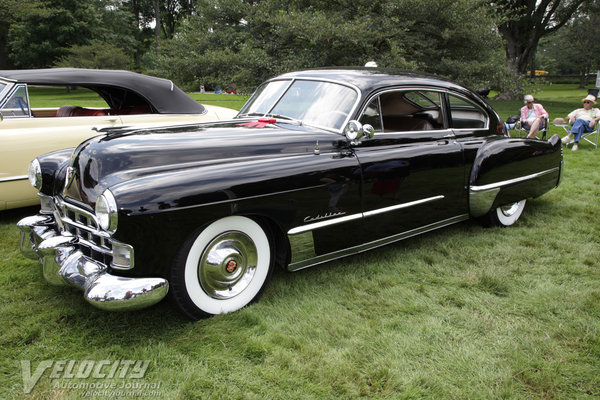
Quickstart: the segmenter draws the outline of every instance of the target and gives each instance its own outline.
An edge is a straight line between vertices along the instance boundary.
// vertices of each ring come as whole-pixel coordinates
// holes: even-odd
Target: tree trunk
[[[506,46],[506,53],[507,63],[515,73],[525,74],[533,60],[539,40],[539,36],[526,27],[522,26],[517,21],[511,21],[506,26],[501,28],[500,32],[505,40]]]
[[[155,22],[156,22],[155,31],[155,36],[156,54],[159,55],[160,53],[160,41],[161,27],[160,6],[160,1],[158,0],[154,0]]]
[[[556,31],[569,21],[585,0],[497,0],[497,5],[500,11],[504,13],[507,19],[499,25],[498,29],[506,44],[506,51],[507,65],[518,74],[525,74],[534,56],[540,39],[544,36]]]
[[[134,61],[134,66],[137,71],[141,71],[141,50],[140,45],[141,47],[140,38],[140,12],[138,0],[132,0],[132,4],[133,12],[135,20],[134,35],[135,44]]]
[[[580,79],[579,89],[585,89],[585,88],[587,81],[587,70],[581,70]]]

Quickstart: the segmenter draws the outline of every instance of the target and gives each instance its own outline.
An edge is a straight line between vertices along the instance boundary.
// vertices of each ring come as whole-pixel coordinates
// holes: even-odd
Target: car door
[[[464,166],[462,150],[448,124],[444,103],[444,92],[440,90],[421,88],[386,90],[371,98],[362,113],[360,123],[370,123],[375,129],[375,136],[355,145],[355,151],[361,166],[363,175],[362,185],[364,238],[385,243],[452,223],[467,218],[467,205],[464,184]]]
[[[490,134],[490,120],[489,116],[485,110],[463,94],[452,92],[447,92],[445,96],[448,112],[448,120],[453,133],[457,141],[463,149],[463,155],[465,163],[465,184],[468,182],[470,171],[478,151],[481,146],[487,139]]]

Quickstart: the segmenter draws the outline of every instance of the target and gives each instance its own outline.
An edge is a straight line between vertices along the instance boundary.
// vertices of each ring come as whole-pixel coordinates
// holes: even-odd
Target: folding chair
[[[584,140],[593,145],[595,149],[598,147],[598,143],[600,134],[600,123],[596,122],[594,129],[591,132],[583,133],[581,140]],[[569,123],[569,127],[570,129],[570,125]]]
[[[524,137],[528,135],[529,134],[529,130],[522,127],[522,121],[519,121],[515,127],[515,132],[516,130],[517,137]],[[541,139],[546,140],[549,127],[549,119],[545,117],[543,119],[544,127],[538,131],[538,136],[541,132],[542,136]]]
[[[596,122],[595,126],[593,130],[589,132],[583,133],[581,139],[593,145],[595,149],[597,149],[600,135],[600,122]],[[566,134],[570,133],[571,126],[571,122],[569,121],[564,124],[552,124],[556,126],[561,127],[565,130]],[[575,143],[571,141],[567,145]]]

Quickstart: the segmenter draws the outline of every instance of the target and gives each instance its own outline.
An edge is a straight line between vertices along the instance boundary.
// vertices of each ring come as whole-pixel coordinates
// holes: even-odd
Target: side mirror
[[[366,124],[362,125],[359,121],[353,120],[348,122],[345,128],[345,137],[352,142],[350,143],[355,145],[359,143],[365,137],[371,139],[374,135],[374,128],[370,124]]]

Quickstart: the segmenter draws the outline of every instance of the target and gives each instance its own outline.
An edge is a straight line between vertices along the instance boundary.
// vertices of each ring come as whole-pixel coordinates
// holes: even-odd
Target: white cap
[[[377,68],[378,66],[376,62],[374,61],[370,61],[365,64],[365,67],[373,68]]]
[[[534,97],[533,96],[528,94],[524,96],[524,103],[532,102],[534,101]]]

